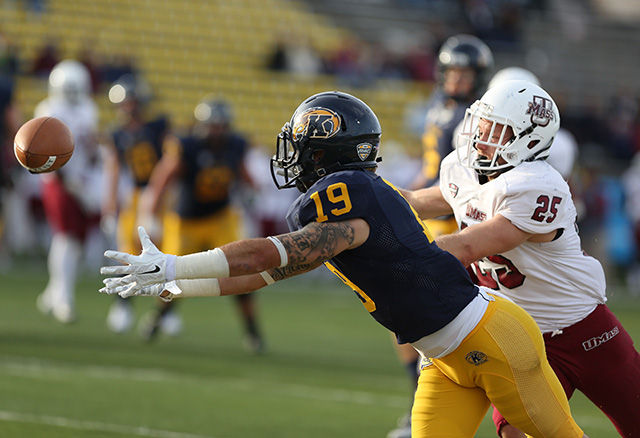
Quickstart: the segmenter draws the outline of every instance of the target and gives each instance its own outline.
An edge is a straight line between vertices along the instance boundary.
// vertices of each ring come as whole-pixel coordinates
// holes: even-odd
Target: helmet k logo
[[[528,102],[528,108],[526,114],[531,114],[531,122],[537,125],[542,126],[547,126],[551,120],[555,117],[553,109],[553,102],[549,99],[539,96],[533,96],[533,102]]]
[[[306,135],[309,138],[324,139],[329,138],[336,134],[340,128],[340,117],[334,112],[325,108],[311,108],[295,118],[292,132],[294,141],[298,141],[302,137]]]

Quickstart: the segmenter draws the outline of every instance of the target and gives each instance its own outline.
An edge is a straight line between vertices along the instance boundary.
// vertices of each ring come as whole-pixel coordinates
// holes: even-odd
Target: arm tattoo
[[[290,263],[286,267],[270,269],[269,273],[276,281],[309,271],[348,248],[354,242],[355,234],[353,226],[349,222],[319,223],[314,222],[307,225],[301,230],[278,237],[286,249]]]

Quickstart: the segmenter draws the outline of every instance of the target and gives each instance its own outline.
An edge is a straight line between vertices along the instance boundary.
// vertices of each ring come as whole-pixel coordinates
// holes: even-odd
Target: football
[[[19,163],[32,173],[43,173],[55,171],[61,167],[71,158],[74,148],[74,140],[69,128],[59,119],[52,117],[40,117],[29,120],[22,125],[16,134],[14,141],[14,153]]]

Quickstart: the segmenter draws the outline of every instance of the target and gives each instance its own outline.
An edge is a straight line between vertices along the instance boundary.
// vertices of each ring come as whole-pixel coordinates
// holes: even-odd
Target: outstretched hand
[[[111,278],[108,278],[102,281],[106,285],[98,291],[101,293],[112,295],[116,294],[123,298],[127,298],[133,296],[155,296],[160,298],[166,302],[170,301],[175,297],[183,293],[176,283],[176,281],[172,281],[167,283],[158,283],[142,287],[139,286],[135,281],[130,283],[114,285]]]
[[[142,252],[138,256],[118,251],[108,250],[103,254],[108,258],[124,264],[117,266],[102,266],[99,272],[104,275],[112,275],[103,281],[105,285],[99,292],[110,294],[117,294],[125,298],[130,296],[141,295],[160,296],[171,282],[176,291],[172,294],[179,294],[180,290],[175,284],[175,256],[162,253],[153,243],[143,227],[137,227],[142,248]]]

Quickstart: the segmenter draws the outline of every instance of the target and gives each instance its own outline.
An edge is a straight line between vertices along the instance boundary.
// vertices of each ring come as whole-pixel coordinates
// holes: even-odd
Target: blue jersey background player
[[[148,186],[142,196],[142,210],[148,216],[157,214],[162,208],[169,187],[174,183],[178,186],[172,208],[164,216],[162,239],[162,248],[165,252],[180,255],[196,252],[219,246],[245,237],[242,212],[231,203],[235,191],[241,187],[252,188],[253,182],[244,164],[248,143],[245,137],[233,128],[233,110],[226,100],[216,96],[206,96],[194,109],[195,124],[190,134],[180,138],[171,135],[165,143],[163,156],[152,175]],[[235,299],[245,330],[244,344],[250,352],[261,353],[264,348],[264,342],[258,326],[256,302],[254,295],[238,295]],[[141,328],[144,337],[151,341],[161,331],[177,334],[180,324],[178,314],[172,308],[172,303],[163,303],[150,315]],[[175,331],[163,330],[168,320]]]
[[[151,118],[147,115],[148,105],[151,99],[151,90],[143,79],[130,74],[125,74],[116,80],[109,89],[108,96],[111,102],[117,106],[118,121],[105,140],[107,153],[104,161],[107,191],[102,208],[103,226],[109,232],[115,232],[118,247],[121,251],[130,252],[141,251],[136,236],[137,226],[143,224],[148,227],[153,221],[139,216],[139,202],[141,192],[147,185],[154,168],[161,158],[164,140],[170,128],[168,119],[163,116]],[[119,333],[129,330],[134,322],[133,310],[128,302],[117,300],[110,308],[107,318],[107,325],[110,330]],[[123,203],[119,206],[119,199],[124,187],[131,187]]]
[[[282,279],[311,270],[325,262],[356,293],[367,310],[379,322],[395,332],[400,342],[409,342],[425,358],[413,409],[412,435],[417,438],[431,436],[472,437],[493,402],[510,422],[531,435],[543,437],[580,437],[585,436],[570,415],[568,401],[545,356],[543,340],[535,321],[522,309],[507,299],[473,286],[466,271],[454,255],[441,250],[431,240],[429,232],[400,193],[375,174],[381,128],[373,111],[363,101],[342,92],[326,92],[310,97],[300,105],[279,136],[275,156],[271,159],[273,179],[280,188],[295,187],[305,193],[292,205],[287,218],[294,231],[281,235],[233,242],[208,251],[179,256],[160,253],[141,227],[140,234],[143,250],[139,256],[109,250],[104,255],[125,265],[103,267],[101,273],[109,275],[101,292],[123,296],[148,295],[170,300],[175,297],[232,295],[250,292]]]
[[[440,163],[453,149],[454,132],[464,116],[467,107],[477,99],[484,92],[488,76],[493,68],[494,62],[491,50],[484,42],[472,35],[460,34],[448,38],[443,44],[438,54],[436,75],[438,80],[438,85],[426,104],[424,127],[422,138],[422,170],[412,184],[414,189],[432,186],[438,182]]]

